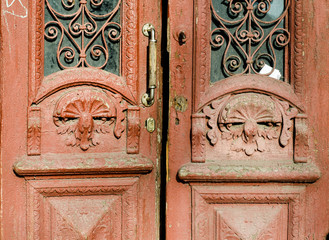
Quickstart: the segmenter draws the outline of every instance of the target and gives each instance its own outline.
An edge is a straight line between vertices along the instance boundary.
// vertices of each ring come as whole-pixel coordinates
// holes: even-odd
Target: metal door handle
[[[157,41],[155,37],[155,29],[153,25],[148,23],[144,25],[142,30],[144,35],[148,37],[149,37],[149,42],[148,63],[148,90],[142,97],[142,102],[144,106],[148,107],[153,105],[156,85],[156,72],[157,74],[156,57],[157,59],[156,53],[157,49],[156,48],[156,43]]]

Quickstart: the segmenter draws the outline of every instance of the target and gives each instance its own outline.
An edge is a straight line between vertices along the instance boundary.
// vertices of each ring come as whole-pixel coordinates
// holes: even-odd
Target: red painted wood
[[[291,51],[287,54],[290,61],[286,68],[290,70],[290,84],[266,77],[253,75],[232,77],[210,84],[210,43],[209,36],[211,15],[210,2],[206,0],[179,2],[172,0],[169,4],[170,56],[170,98],[169,121],[167,195],[167,239],[324,239],[329,232],[328,203],[328,192],[326,188],[328,177],[328,133],[325,129],[328,124],[328,69],[325,65],[329,63],[327,56],[328,46],[325,36],[328,36],[326,5],[325,1],[292,1],[291,10],[289,14],[291,37]],[[265,99],[269,97],[282,106],[281,111],[289,106],[289,111],[282,115],[286,124],[285,136],[281,135],[270,140],[266,136],[259,140],[260,129],[256,119],[247,118],[230,130],[228,123],[238,112],[251,113],[259,106],[269,113],[271,103]],[[184,112],[177,110],[174,105],[176,96],[183,96],[187,99],[188,107]],[[178,29],[182,29],[189,38],[183,46],[174,39]],[[252,142],[258,144],[252,147]],[[272,112],[272,119],[276,118]],[[247,137],[241,141],[242,136]],[[264,140],[266,144],[260,144]]]
[[[152,107],[146,108],[142,105],[140,100],[147,87],[147,54],[148,38],[143,35],[141,30],[143,25],[149,22],[155,26],[159,43],[161,39],[161,24],[159,3],[155,1],[123,0],[121,4],[122,31],[121,48],[121,76],[97,69],[85,68],[68,69],[43,77],[43,62],[44,20],[43,16],[44,0],[35,1],[17,0],[1,2],[1,99],[2,103],[1,128],[1,221],[0,239],[17,240],[38,239],[159,239],[159,188],[158,183],[160,178],[158,162],[161,144],[156,140],[160,137],[162,120],[158,117],[161,113],[161,101],[158,101],[160,94],[156,92],[156,101]],[[147,131],[144,122],[150,117],[154,117],[157,131],[151,133]],[[161,76],[158,70],[158,84],[157,89],[161,89]]]
[[[166,239],[250,239],[255,236],[259,239],[324,239],[329,232],[329,210],[327,184],[329,180],[328,157],[329,93],[328,74],[328,15],[326,0],[308,1],[304,0],[292,1],[293,10],[289,15],[293,48],[289,54],[291,85],[260,77],[231,78],[215,84],[209,85],[210,54],[206,37],[209,32],[209,0],[168,0],[168,48],[170,52],[169,132],[167,146]],[[56,82],[50,77],[43,79],[42,44],[38,43],[43,19],[37,4],[43,5],[43,1],[1,1],[1,234],[0,239],[149,239],[159,239],[159,162],[161,131],[161,75],[159,79],[155,105],[145,109],[139,101],[147,86],[147,51],[148,39],[142,35],[141,26],[149,22],[156,26],[158,39],[161,38],[160,1],[139,0],[124,0],[124,19],[136,23],[124,25],[131,31],[124,31],[125,41],[122,45],[123,78],[101,71],[81,69],[67,70],[54,74]],[[234,147],[227,131],[225,140],[217,123],[209,124],[212,114],[225,105],[232,112],[242,106],[234,103],[236,98],[245,99],[251,112],[260,106],[259,102],[266,102],[265,111],[275,105],[280,111],[282,123],[288,125],[283,138],[262,137],[270,151],[242,143]],[[66,144],[66,132],[57,121],[74,103],[72,96],[87,105],[94,101],[103,104],[107,117],[124,120],[114,124],[106,119],[111,129],[102,129],[91,116],[94,112],[80,111],[78,126],[83,129]],[[245,119],[242,130],[249,140],[259,128],[259,123]],[[156,132],[149,134],[143,124],[148,117],[153,117],[157,124]],[[208,130],[215,130],[219,140],[212,145]],[[106,108],[106,104],[116,108],[115,113]],[[186,39],[179,41],[180,32],[184,32]],[[220,124],[228,124],[222,116]],[[278,113],[274,111],[271,116],[276,119]],[[286,106],[296,110],[287,112]],[[88,135],[88,130],[97,132]]]

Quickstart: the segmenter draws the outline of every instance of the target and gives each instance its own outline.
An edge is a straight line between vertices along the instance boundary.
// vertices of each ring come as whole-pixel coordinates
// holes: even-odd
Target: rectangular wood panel
[[[303,220],[301,216],[303,212],[303,193],[304,187],[288,187],[256,185],[252,186],[225,185],[196,186],[192,186],[193,196],[193,203],[192,231],[194,240],[212,239],[217,240],[233,239],[240,240],[264,240],[268,239],[297,240],[303,239]]]
[[[128,178],[124,179],[114,178],[110,179],[100,178],[98,179],[44,180],[32,180],[28,181],[28,239],[115,239],[138,239],[138,230],[137,226],[139,221],[137,212],[138,206],[138,178]]]

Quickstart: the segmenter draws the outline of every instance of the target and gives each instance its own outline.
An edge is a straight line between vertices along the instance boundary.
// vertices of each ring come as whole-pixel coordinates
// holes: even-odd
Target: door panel
[[[328,60],[319,51],[326,43],[319,38],[320,30],[328,16],[322,9],[324,2],[311,3],[304,1],[217,1],[199,0],[179,2],[169,0],[170,58],[170,92],[167,193],[167,239],[324,239],[328,231],[327,227],[328,219],[320,212],[312,213],[316,206],[326,209],[324,184],[327,174],[323,167],[328,155],[318,146],[327,146],[327,134],[318,128],[329,118],[319,113],[318,93],[327,97],[328,89],[324,79],[319,76],[326,72],[319,64]],[[181,31],[186,35],[185,43],[178,42],[176,36]],[[184,98],[185,108],[176,100]],[[327,111],[328,104],[322,102],[323,110]],[[324,221],[310,222],[319,216]],[[188,22],[182,27],[181,22]],[[279,71],[281,76],[274,76]]]
[[[10,131],[2,131],[2,138],[7,144],[2,145],[2,208],[2,239],[157,239],[159,235],[158,193],[159,169],[157,162],[160,150],[158,139],[161,134],[161,121],[158,117],[161,107],[156,90],[154,104],[146,108],[141,102],[141,96],[147,92],[147,72],[149,39],[142,34],[142,27],[146,22],[155,25],[156,37],[161,39],[160,8],[156,2],[128,0],[80,1],[46,1],[15,1],[11,4],[2,1],[6,13],[2,17],[3,47],[2,56],[8,56],[8,61],[3,63],[2,81],[3,85],[3,126]],[[145,120],[154,119],[155,131],[146,131]],[[26,10],[26,16],[18,15],[22,8]],[[160,81],[158,77],[157,87],[161,89]],[[146,4],[149,9],[142,8]]]

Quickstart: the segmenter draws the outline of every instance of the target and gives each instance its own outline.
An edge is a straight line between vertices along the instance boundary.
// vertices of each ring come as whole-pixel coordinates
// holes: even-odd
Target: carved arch
[[[212,101],[226,95],[231,94],[235,94],[247,92],[252,92],[264,94],[271,95],[281,100],[287,101],[290,104],[297,108],[300,112],[304,112],[303,106],[297,95],[295,94],[294,90],[290,84],[280,81],[270,77],[250,74],[251,75],[239,75],[224,79],[214,84],[205,92],[204,96],[197,106],[197,112]]]
[[[101,70],[97,69],[85,68],[77,68],[75,69],[70,69],[57,72],[51,75],[46,77],[42,86],[40,87],[36,96],[32,102],[38,104],[46,98],[51,95],[65,88],[76,86],[85,85],[90,85],[103,88],[108,90],[112,92],[120,94],[125,100],[131,104],[136,104],[136,101],[132,93],[125,83],[123,78],[111,73]]]

